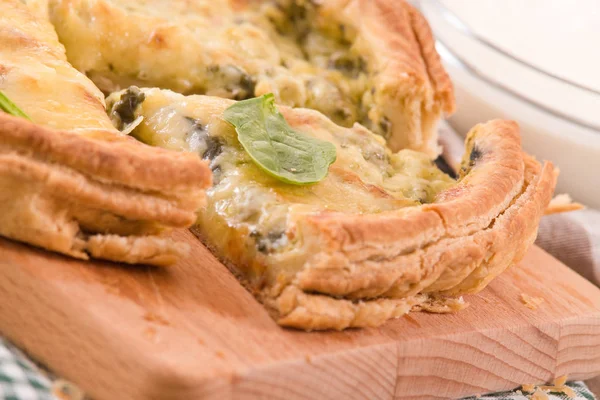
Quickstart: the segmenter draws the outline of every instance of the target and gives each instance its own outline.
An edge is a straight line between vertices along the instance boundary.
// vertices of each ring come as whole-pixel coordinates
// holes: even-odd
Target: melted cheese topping
[[[132,85],[167,88],[184,94],[197,93],[239,100],[274,92],[278,104],[319,110],[335,122],[347,127],[358,121],[380,135],[389,135],[391,128],[390,121],[373,99],[375,91],[367,62],[353,45],[355,36],[350,27],[337,21],[333,15],[320,15],[317,2],[286,0],[256,2],[199,0],[195,1],[125,0],[50,0],[49,7],[51,18],[74,66],[89,75],[103,90],[112,91]]]
[[[0,88],[14,103],[28,114],[35,123],[58,129],[65,129],[82,133],[99,130],[107,130],[117,133],[106,114],[103,95],[90,80],[71,66],[66,59],[64,47],[60,44],[52,26],[47,21],[35,18],[33,13],[38,9],[30,9],[19,1],[3,2],[0,20]]]
[[[377,213],[433,201],[437,193],[452,186],[455,182],[436,167],[426,155],[409,150],[392,153],[385,145],[383,139],[357,124],[350,128],[343,128],[333,123],[319,113],[311,110],[280,108],[288,123],[299,132],[334,143],[337,149],[337,160],[330,168],[328,176],[317,184],[305,186],[285,184],[262,171],[250,158],[238,141],[234,128],[222,119],[222,114],[232,101],[204,96],[184,96],[167,90],[142,89],[145,99],[135,108],[133,117],[143,119],[132,132],[135,137],[149,144],[175,150],[192,151],[209,160],[214,176],[214,186],[207,191],[207,207],[199,214],[199,223],[204,235],[210,236],[210,241],[221,246],[250,242],[261,253],[279,252],[293,248],[295,238],[294,222],[303,215],[334,211],[354,214]],[[122,92],[111,95],[107,101],[113,111],[119,108]]]

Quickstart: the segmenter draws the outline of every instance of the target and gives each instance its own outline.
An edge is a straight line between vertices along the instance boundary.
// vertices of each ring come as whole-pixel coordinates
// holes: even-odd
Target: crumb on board
[[[523,292],[520,296],[520,298],[521,302],[528,308],[532,310],[536,310],[539,306],[541,304],[544,302],[544,299],[540,297],[533,297],[528,295],[524,293]]]
[[[412,311],[423,311],[433,313],[450,313],[459,311],[469,306],[469,304],[465,302],[462,296],[457,298],[453,297],[438,296],[431,296],[428,300],[419,305],[414,307]]]
[[[170,324],[168,320],[162,316],[153,312],[146,312],[143,317],[146,321],[156,323],[160,325],[168,325]]]
[[[153,327],[148,327],[143,331],[144,337],[145,337],[151,341],[154,341],[156,338],[157,334],[157,330]]]
[[[53,395],[58,399],[63,400],[85,400],[85,394],[79,387],[72,383],[66,380],[62,379],[58,379],[53,382],[51,390]]]

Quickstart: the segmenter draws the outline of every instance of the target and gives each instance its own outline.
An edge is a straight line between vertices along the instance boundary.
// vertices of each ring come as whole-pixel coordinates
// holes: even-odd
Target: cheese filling
[[[211,0],[161,2],[145,0],[103,1],[94,2],[50,0],[49,7],[51,18],[67,50],[69,59],[76,68],[87,73],[103,90],[112,91],[133,85],[168,88],[184,94],[195,93],[240,100],[274,92],[277,104],[315,109],[323,113],[336,123],[350,128],[356,121],[386,138],[391,133],[391,123],[375,100],[376,95],[368,62],[357,50],[352,28],[337,21],[336,16],[320,14],[318,1],[300,0],[285,0],[254,2],[243,5],[234,1],[217,3]]]
[[[328,176],[318,184],[300,186],[284,183],[267,174],[254,163],[238,141],[235,129],[222,119],[223,111],[232,104],[230,100],[197,95],[185,96],[167,90],[131,88],[125,91],[111,95],[107,100],[111,116],[117,125],[124,127],[121,120],[123,115],[130,121],[143,119],[133,130],[132,135],[148,144],[170,149],[195,152],[209,162],[214,175],[212,188],[207,190],[207,206],[199,215],[198,224],[203,236],[209,236],[209,242],[218,247],[243,246],[247,264],[257,254],[273,257],[272,262],[278,260],[276,256],[287,252],[287,258],[299,244],[294,222],[304,215],[331,212],[358,214],[377,213],[434,201],[436,194],[454,185],[455,181],[438,169],[425,154],[409,150],[393,153],[386,147],[383,139],[357,124],[350,128],[340,127],[313,110],[280,108],[289,125],[301,133],[334,143],[337,150],[337,161],[330,167]]]

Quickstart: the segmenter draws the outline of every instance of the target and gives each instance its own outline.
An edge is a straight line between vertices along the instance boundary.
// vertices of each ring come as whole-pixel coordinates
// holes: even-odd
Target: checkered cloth
[[[584,383],[580,382],[570,382],[566,385],[573,390],[575,394],[575,397],[569,397],[565,394],[552,392],[546,393],[547,400],[592,400],[596,399]],[[544,397],[535,397],[534,393],[528,392],[523,393],[519,388],[515,390],[495,393],[477,397],[470,397],[462,400],[534,400],[542,399]]]
[[[590,280],[598,284],[600,280],[600,212],[592,210],[584,210],[562,215],[553,215],[544,217],[541,224],[537,244]],[[58,393],[56,382],[53,384],[47,376],[19,350],[0,338],[0,400],[47,400],[58,399],[52,393]],[[449,165],[455,165],[456,159],[463,153],[462,140],[447,126],[442,126],[441,135],[445,150],[444,157]],[[542,399],[519,389],[511,391],[485,395],[478,398],[485,400],[513,400]],[[594,395],[583,382],[571,382],[567,384],[576,394],[575,400],[595,400]],[[547,393],[548,400],[568,399],[567,395],[556,393]],[[71,399],[80,398],[84,396],[76,389],[70,389],[77,394],[73,397],[63,392],[61,399]],[[475,400],[476,396],[468,399]]]
[[[38,371],[37,367],[22,353],[16,348],[0,338],[0,399],[7,400],[52,400],[56,398],[51,394],[51,383],[49,379]]]

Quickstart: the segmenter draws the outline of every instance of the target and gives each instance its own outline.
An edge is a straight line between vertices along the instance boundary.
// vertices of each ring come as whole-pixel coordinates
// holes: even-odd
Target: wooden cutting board
[[[446,315],[414,313],[375,329],[309,333],[279,328],[256,301],[210,253],[186,230],[173,234],[193,245],[192,256],[171,268],[127,267],[109,263],[75,261],[0,238],[0,332],[61,375],[75,382],[96,399],[261,399],[399,399],[452,398],[513,388],[524,383],[541,383],[566,374],[576,380],[600,374],[600,290],[536,247],[532,249],[520,265],[509,270],[478,295],[466,297],[471,306],[458,314]],[[522,292],[545,300],[535,311],[525,307],[519,299]]]

